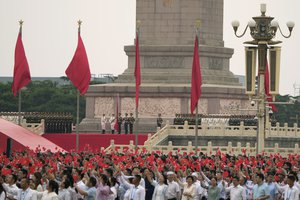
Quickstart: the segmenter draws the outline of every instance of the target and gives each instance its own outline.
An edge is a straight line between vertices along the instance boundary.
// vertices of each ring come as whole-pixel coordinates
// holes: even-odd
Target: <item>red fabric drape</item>
[[[23,47],[22,36],[20,32],[18,35],[18,36],[15,49],[15,56],[14,73],[13,80],[12,89],[14,96],[16,96],[19,90],[23,87],[30,83],[31,79],[29,67],[25,53],[24,46]]]
[[[202,80],[200,67],[199,50],[198,38],[197,35],[195,39],[194,52],[193,62],[192,71],[191,90],[191,98],[190,109],[192,114],[198,103],[198,101],[201,95],[201,90]]]
[[[88,89],[91,77],[90,68],[89,69],[89,64],[85,48],[83,42],[81,38],[80,33],[78,33],[78,45],[72,60],[65,72],[67,76],[73,84],[79,91],[81,95],[84,95]]]

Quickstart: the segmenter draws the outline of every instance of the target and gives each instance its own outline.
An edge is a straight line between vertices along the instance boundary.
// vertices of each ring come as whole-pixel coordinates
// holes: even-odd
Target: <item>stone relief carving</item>
[[[201,114],[207,114],[208,102],[208,100],[206,99],[202,99],[200,96],[200,100],[198,102],[198,113]],[[188,107],[189,105],[188,110],[190,114],[190,99],[188,105]]]
[[[135,98],[121,98],[121,112],[123,116],[126,113],[134,113],[135,116]]]
[[[152,56],[154,57],[145,57],[145,67],[148,68],[179,68],[183,66],[183,63],[184,57],[174,57],[170,56],[166,57],[156,56]]]
[[[163,0],[163,6],[166,7],[171,7],[174,1],[175,0]]]
[[[174,117],[175,113],[181,112],[180,111],[181,109],[180,98],[143,98],[143,100],[141,102],[141,108],[140,106],[141,114],[142,114],[146,116],[153,117],[157,117],[157,114],[160,113],[165,117]]]
[[[95,98],[95,118],[99,118],[104,114],[108,116],[110,116],[113,112],[114,114],[114,99],[111,97],[97,97],[99,98]]]
[[[225,99],[221,99],[220,102],[220,114],[239,114],[239,111],[238,111],[241,107],[241,101],[239,100]]]
[[[256,113],[257,112],[253,111],[254,107],[252,107],[249,100],[242,100],[234,99],[236,100],[225,99],[221,99],[220,106],[220,113],[227,114],[246,115],[250,114],[252,115]]]
[[[209,57],[208,59],[208,63],[209,69],[218,70],[222,70],[223,68],[223,59],[221,58]]]
[[[181,98],[140,98],[139,107],[139,117],[157,117],[157,113],[161,113],[163,117],[174,117],[175,113],[180,113],[181,108],[180,99]],[[135,115],[135,98],[122,98],[121,101],[121,107],[122,113],[134,113]]]

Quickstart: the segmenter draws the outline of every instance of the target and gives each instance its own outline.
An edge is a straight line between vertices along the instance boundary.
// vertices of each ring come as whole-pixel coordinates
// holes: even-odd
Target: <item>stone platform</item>
[[[165,121],[167,120],[172,121],[176,113],[190,113],[190,84],[141,84],[140,91],[139,116],[139,132],[147,133],[156,131],[156,118],[158,113],[161,113]],[[124,113],[135,113],[135,88],[134,84],[124,83],[112,83],[114,84],[95,85],[90,88],[86,96],[87,105],[86,110],[86,117],[80,125],[80,131],[101,131],[100,120],[102,114],[111,115],[112,113],[116,113],[117,103],[117,96],[119,96],[119,110],[124,116]],[[243,87],[225,86],[205,84],[202,87],[202,95],[199,104],[199,113],[206,114],[233,113],[233,108],[239,107],[244,108],[251,107],[248,98],[243,93]]]
[[[137,0],[136,5],[136,19],[141,21],[139,32],[141,78],[139,110],[139,132],[156,132],[156,118],[159,112],[164,119],[173,119],[176,113],[190,113],[190,88],[195,35],[195,22],[201,20],[201,25],[198,30],[199,38],[199,53],[202,77],[202,95],[199,104],[199,113],[206,114],[232,113],[232,108],[247,108],[250,104],[239,81],[230,70],[230,59],[233,54],[233,49],[224,47],[223,34],[223,0]],[[116,112],[117,104],[117,96],[119,96],[119,113],[135,113],[135,80],[134,76],[135,60],[135,45],[124,46],[124,50],[128,58],[128,66],[114,83],[102,85],[91,85],[86,95],[86,117],[80,124],[80,131],[100,131],[100,118],[104,113],[107,117]]]

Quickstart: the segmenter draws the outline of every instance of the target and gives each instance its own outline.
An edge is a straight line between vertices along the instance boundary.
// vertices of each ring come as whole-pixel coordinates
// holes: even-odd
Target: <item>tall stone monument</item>
[[[139,113],[141,131],[150,132],[150,126],[154,131],[157,114],[161,113],[164,118],[174,118],[176,113],[189,113],[190,101],[190,88],[194,41],[195,37],[195,20],[201,20],[199,43],[199,53],[203,84],[202,93],[199,104],[199,113],[212,114],[232,112],[232,107],[246,107],[248,100],[244,94],[244,90],[229,68],[229,61],[233,53],[233,49],[224,47],[223,34],[223,0],[136,0],[136,19],[141,21],[140,34],[140,52],[141,74]],[[131,45],[124,48],[128,59],[128,68],[119,76],[115,83],[91,86],[86,94],[86,117],[81,124],[81,129],[87,131],[100,130],[99,118],[104,114],[109,115],[116,112],[117,102],[119,110],[122,114],[126,113],[135,113],[135,81],[134,77],[135,55],[135,46]]]

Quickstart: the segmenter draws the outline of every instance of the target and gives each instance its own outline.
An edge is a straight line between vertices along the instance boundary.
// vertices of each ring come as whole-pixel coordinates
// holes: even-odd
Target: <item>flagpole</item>
[[[136,114],[135,112],[136,116],[136,125],[135,130],[136,128],[135,135],[135,149],[139,148],[138,147],[138,132],[139,124],[138,111],[138,107],[136,107]]]
[[[79,102],[80,98],[80,94],[78,90],[77,91],[77,111],[76,115],[77,113],[76,120],[76,152],[80,151],[79,150],[79,106],[80,100]]]
[[[78,154],[79,150],[79,111],[80,97],[80,93],[78,89],[77,91],[77,104],[76,119],[76,151]],[[81,25],[82,21],[80,19],[78,22],[78,33],[80,34],[81,29]]]
[[[18,95],[18,125],[22,126],[21,125],[21,99],[22,97],[21,96],[22,92],[21,94],[21,90],[20,88]]]
[[[22,94],[21,92],[21,88],[18,93],[18,125],[21,126],[21,98],[22,100],[21,96]],[[8,149],[7,147],[8,151],[7,153],[10,155],[7,155],[9,158],[12,150],[13,140],[10,138],[8,138],[7,143]],[[22,30],[23,20],[20,20],[19,23],[19,33],[22,37]]]
[[[122,126],[121,128],[122,124],[122,119],[119,123],[119,114],[121,111],[119,107],[120,104],[121,106],[120,100],[120,96],[118,92],[117,95],[117,105],[116,105],[117,107],[116,112],[116,116],[115,114],[117,126],[115,125],[114,129],[116,127],[119,129],[114,131],[119,133],[117,134],[121,134]]]
[[[79,110],[80,102],[80,95],[84,95],[87,91],[88,90],[91,77],[91,75],[89,67],[88,59],[83,42],[80,35],[82,21],[78,19],[78,41],[76,50],[72,59],[70,63],[65,72],[67,76],[72,83],[77,89],[77,108],[76,113],[77,111],[76,118],[76,149],[77,153],[80,150],[79,145],[80,141],[79,140],[79,114],[80,108]]]
[[[198,105],[196,106],[196,110],[195,125],[195,155],[197,155],[198,143]]]
[[[139,125],[138,108],[138,104],[139,102],[136,102],[136,108],[135,112],[136,118],[135,135],[135,148],[137,151],[138,147],[138,133]],[[138,41],[137,39],[135,45],[138,45],[139,45],[139,36],[140,31],[139,28],[140,30],[141,21],[139,20],[137,20],[136,27],[136,34]],[[138,96],[139,94],[139,85],[138,87]],[[137,58],[136,57],[136,62],[137,62]],[[138,63],[139,66],[141,64],[139,63]],[[138,51],[138,55],[139,57],[139,53]],[[138,46],[138,48],[139,50],[139,46]],[[140,76],[140,75],[141,74],[137,75]],[[134,78],[137,79],[137,77]],[[137,65],[137,63],[136,64],[134,65]],[[139,97],[138,100],[139,101]],[[139,61],[139,58],[138,59]],[[140,80],[140,77],[139,78]],[[136,86],[137,88],[137,85]]]
[[[198,143],[198,126],[199,122],[197,121],[199,121],[198,114],[198,103],[197,101],[196,107],[195,125],[195,155],[197,155]],[[201,21],[200,20],[196,20],[195,24],[196,30],[196,36],[199,42],[199,30],[201,23]],[[196,100],[198,101],[200,100]],[[199,46],[199,43],[198,44]]]
[[[21,125],[21,102],[22,96],[21,98],[22,92],[21,94],[21,89],[19,90],[18,99],[18,125],[22,126]],[[22,37],[22,26],[24,21],[22,20],[20,20],[19,23],[20,27],[19,28],[19,33]]]

